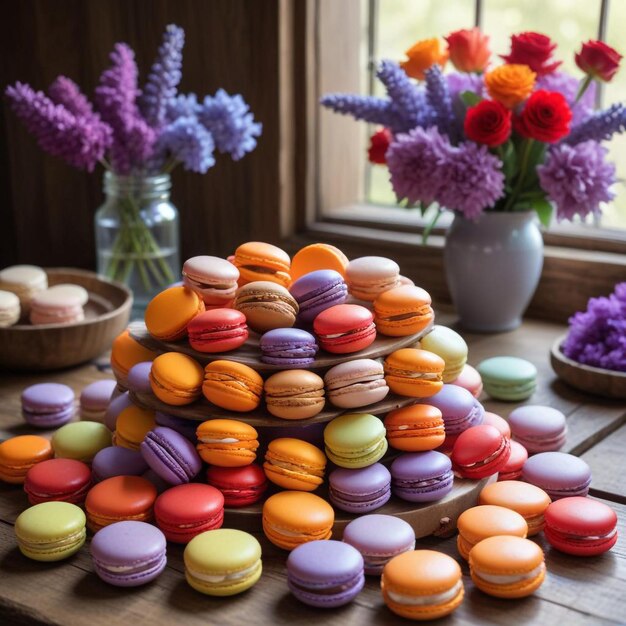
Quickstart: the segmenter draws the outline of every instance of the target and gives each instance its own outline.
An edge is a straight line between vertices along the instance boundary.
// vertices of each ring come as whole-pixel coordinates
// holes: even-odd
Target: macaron
[[[305,330],[293,328],[277,328],[264,333],[261,338],[259,343],[261,351],[261,361],[273,365],[277,365],[284,369],[310,367],[314,362],[318,347],[314,336]]]
[[[102,449],[94,456],[91,467],[93,482],[98,482],[116,476],[141,476],[150,468],[141,454],[138,449],[134,450],[124,447],[116,446],[111,446]]]
[[[203,381],[203,367],[190,356],[176,352],[167,352],[156,357],[152,363],[150,374],[150,385],[155,396],[163,402],[170,405],[179,406],[190,404],[201,397]]]
[[[450,459],[444,454],[437,451],[432,450],[423,452],[414,452],[402,454],[394,459],[390,468],[392,479],[392,490],[393,494],[404,500],[411,502],[429,502],[438,500],[446,496],[452,490],[454,478]]]
[[[545,524],[544,534],[551,546],[562,552],[578,556],[597,556],[611,549],[617,541],[618,535],[616,526],[618,520],[615,511],[602,502],[589,498],[576,496],[564,498],[550,504],[545,513]]]
[[[96,533],[90,544],[90,552],[95,572],[104,581],[112,585],[122,587],[133,587],[145,584],[157,578],[164,570],[167,562],[165,537],[160,530],[152,525],[139,521],[129,520],[111,524]]]
[[[102,449],[111,445],[111,433],[105,425],[97,422],[81,421],[66,424],[57,430],[52,437],[51,443],[54,450],[55,457],[79,460],[89,464],[93,459],[96,453]]]
[[[509,415],[508,419],[513,438],[525,447],[530,454],[559,450],[565,443],[567,430],[566,417],[562,412],[549,406],[533,405],[526,405],[514,409]]]
[[[255,281],[269,281],[287,288],[292,280],[290,274],[290,256],[280,248],[271,244],[253,241],[242,244],[236,249],[234,257],[234,264],[240,272],[240,286]]]
[[[251,426],[241,421],[228,419],[213,419],[201,423],[197,429],[197,437],[198,441],[197,448],[201,458],[209,464],[224,467],[239,467],[248,465],[256,459],[256,451],[259,445],[257,431]]]
[[[34,560],[47,562],[63,560],[78,552],[85,542],[86,536],[84,511],[73,503],[53,501],[41,503],[26,509],[18,516],[15,522],[15,530],[18,546],[23,555]]]
[[[379,332],[384,335],[398,337],[411,335],[422,331],[434,320],[434,313],[431,306],[432,302],[430,295],[425,290],[415,286],[407,285],[401,285],[379,294],[374,301],[375,322]]]
[[[202,255],[204,256],[196,256],[186,260],[182,269],[183,284],[198,294],[207,306],[216,306],[221,307],[228,306],[234,298],[238,286],[237,282],[240,276],[239,271],[233,264],[219,257]]]
[[[269,443],[265,456],[265,462],[263,466],[266,475],[271,482],[283,488],[304,491],[313,491],[322,484],[326,465],[326,458],[323,452],[315,446],[305,441],[293,438],[278,438]]]
[[[400,395],[418,398],[429,397],[440,391],[443,385],[442,374],[445,367],[445,362],[441,357],[425,350],[410,348],[405,348],[394,351],[386,357],[384,364],[385,378],[391,390]]]
[[[379,294],[399,286],[399,265],[392,260],[385,257],[373,256],[366,256],[351,260],[346,269],[346,278],[350,294],[356,298],[367,301],[374,301]]]
[[[138,343],[135,339],[131,337],[129,331],[125,330],[115,338],[112,345],[110,361],[113,372],[118,383],[124,387],[127,385],[127,376],[130,369],[139,362],[152,361],[158,354],[150,350]]]
[[[512,434],[509,422],[500,416],[496,414],[485,410],[482,423],[487,424],[493,426],[499,430],[504,437],[511,439]]]
[[[352,469],[366,467],[375,463],[383,457],[387,450],[388,444],[385,436],[386,432],[383,422],[375,416],[367,413],[354,413],[342,415],[333,419],[324,429],[324,437],[325,449],[328,459],[340,467]]]
[[[134,405],[133,401],[131,400],[129,392],[126,391],[111,400],[106,410],[104,417],[104,424],[110,431],[114,431],[116,427],[117,418],[122,411],[129,407]]]
[[[21,308],[24,313],[28,313],[30,306],[30,302],[35,295],[48,288],[47,274],[42,268],[32,265],[15,265],[6,268],[0,271],[0,289],[14,293],[19,299]]]
[[[221,492],[213,486],[197,483],[190,483],[175,486],[165,491],[156,499],[154,507],[155,520],[158,526],[163,532],[168,541],[176,543],[185,544],[201,533],[221,528],[224,518],[224,498]]]
[[[268,411],[276,417],[294,420],[312,418],[323,410],[325,403],[323,379],[315,373],[305,370],[285,370],[269,377],[264,384],[265,400]]]
[[[27,472],[24,483],[24,489],[31,504],[35,505],[43,502],[56,501],[68,502],[74,504],[83,504],[92,481],[92,474],[90,468],[84,463],[71,459],[50,459],[35,465]]]
[[[253,463],[242,467],[221,467],[213,465],[208,468],[206,476],[208,484],[218,489],[224,497],[224,506],[231,508],[237,508],[251,505],[261,500],[268,487],[268,482],[264,470],[258,465]]]
[[[201,353],[215,353],[232,351],[243,345],[249,336],[245,315],[241,312],[234,309],[216,308],[199,314],[190,321],[187,328],[190,346]]]
[[[139,406],[132,405],[120,412],[116,422],[116,429],[113,434],[113,444],[133,450],[139,450],[140,445],[149,431],[155,427],[155,414],[153,410],[140,408]]]
[[[85,319],[82,298],[74,292],[49,289],[39,292],[33,296],[30,302],[30,313],[29,317],[31,324],[35,325],[58,324],[69,324],[81,322]]]
[[[473,547],[469,554],[469,562],[472,581],[480,590],[489,595],[501,598],[520,598],[528,596],[538,589],[544,581],[546,570],[542,549],[535,543],[527,539],[515,536],[495,536],[484,539]]]
[[[50,442],[45,438],[34,435],[20,435],[8,439],[0,444],[0,480],[15,484],[23,484],[28,471],[36,464],[52,458],[54,453]]]
[[[132,392],[138,394],[148,394],[152,392],[150,380],[150,375],[152,367],[152,361],[145,361],[133,365],[129,371],[127,377],[127,389]]]
[[[347,409],[358,408],[370,405],[383,400],[389,392],[389,388],[385,380],[383,365],[378,361],[371,359],[357,359],[340,363],[330,368],[323,377],[329,401],[336,407]]]
[[[522,480],[541,488],[554,500],[565,497],[578,496],[584,497],[588,494],[591,481],[591,470],[588,464],[582,459],[571,454],[556,452],[544,452],[529,457],[522,469]]]
[[[29,425],[39,428],[52,428],[60,426],[71,420],[75,411],[75,395],[73,390],[67,385],[56,383],[39,383],[28,387],[21,393],[22,416]]]
[[[329,308],[321,312],[315,319],[313,323],[314,331],[319,341],[321,348],[329,352],[339,354],[345,354],[357,352],[366,348],[373,343],[376,337],[376,329],[371,311],[363,306],[352,304],[341,304]]]
[[[459,553],[464,559],[468,561],[470,551],[477,543],[489,537],[503,535],[508,535],[526,538],[528,531],[528,526],[525,520],[519,513],[504,507],[489,505],[481,505],[472,507],[463,511],[457,520],[458,535],[457,540],[457,546]]]
[[[187,326],[194,317],[205,310],[204,302],[196,292],[184,286],[174,286],[166,289],[155,296],[147,305],[144,316],[146,327],[151,336],[158,340],[165,341],[176,341],[187,335]]]
[[[56,293],[70,296],[77,299],[81,306],[83,306],[87,304],[89,300],[89,293],[85,288],[80,285],[69,283],[58,283],[49,287],[47,291],[52,291]]]
[[[457,378],[451,382],[453,384],[462,387],[469,391],[475,398],[479,398],[482,392],[483,388],[482,378],[476,369],[470,365],[466,363]]]
[[[285,328],[293,326],[296,320],[299,309],[297,302],[284,286],[266,280],[247,283],[238,290],[233,307],[244,315],[248,326],[257,333],[261,333],[278,328]]]
[[[271,496],[264,502],[262,518],[263,531],[270,542],[283,549],[291,550],[305,542],[330,539],[334,522],[334,512],[332,506],[322,498],[312,493],[300,491],[282,491]]]
[[[363,557],[357,549],[344,542],[332,540],[320,540],[299,545],[290,553],[286,563],[288,587],[295,598],[307,605],[318,608],[335,608],[347,604],[353,600],[363,588],[365,583]]]
[[[502,435],[500,431],[493,426],[482,424],[468,429],[460,434],[454,444],[451,456],[454,472],[462,478],[481,479],[496,473],[506,464],[510,455],[510,440]]]
[[[147,433],[140,445],[140,452],[152,470],[172,486],[187,483],[197,476],[202,467],[202,462],[193,443],[171,428],[158,426]]]
[[[364,560],[364,570],[367,575],[381,575],[384,567],[391,559],[400,554],[414,550],[416,541],[415,532],[409,523],[395,516],[378,514],[370,514],[361,516],[348,523],[344,530],[343,541],[357,549],[361,554]]]
[[[466,363],[468,354],[468,346],[464,339],[455,331],[445,326],[436,325],[427,335],[420,340],[420,348],[427,350],[441,357],[445,362],[445,368],[443,372],[443,383],[451,383],[459,377]]]
[[[430,550],[414,550],[400,554],[389,561],[384,567],[381,578],[381,584],[383,599],[388,608],[394,613],[404,618],[416,620],[428,620],[440,618],[453,612],[462,602],[464,595],[461,569],[456,561],[446,554]]]
[[[80,409],[80,419],[87,421],[95,421],[103,423],[107,409],[110,403],[111,396],[117,384],[115,380],[111,379],[105,379],[91,383],[81,390],[79,403]]]
[[[364,468],[354,469],[338,468],[333,470],[329,476],[329,501],[337,508],[350,513],[362,514],[377,510],[389,501],[391,494],[391,475],[388,469],[380,463],[375,463]]]
[[[333,270],[337,272],[345,279],[348,259],[342,251],[336,247],[332,245],[324,243],[315,243],[304,247],[297,252],[294,256],[291,263],[291,277],[294,282],[301,277],[314,271],[321,270]]]
[[[444,422],[441,411],[436,407],[425,404],[416,404],[393,410],[386,415],[384,419],[388,442],[392,448],[403,451],[414,452],[432,450],[439,447],[445,441],[445,433]]]
[[[511,450],[509,458],[503,467],[499,470],[498,477],[498,481],[509,480],[516,480],[521,478],[523,466],[528,458],[528,453],[522,445],[512,439],[510,445],[510,450]]]
[[[312,323],[316,316],[324,310],[331,307],[345,302],[348,295],[348,288],[341,274],[333,270],[317,270],[301,277],[289,286],[289,291],[296,300],[299,307],[298,320],[306,325]]]
[[[143,521],[150,522],[153,516],[153,506],[157,496],[157,490],[151,482],[139,476],[116,476],[104,480],[94,485],[88,493],[85,504],[89,529],[95,532],[110,524],[125,520]]]
[[[217,360],[208,364],[205,368],[202,390],[204,397],[216,406],[232,411],[241,412],[248,412],[257,408],[261,401],[263,386],[263,379],[254,369],[241,363],[225,360]]]
[[[543,530],[544,524],[544,513],[551,501],[547,493],[541,489],[530,484],[514,480],[509,481],[501,481],[489,484],[480,491],[478,504],[501,506],[514,510],[524,517],[528,525],[528,536],[533,536]]]
[[[258,541],[250,534],[240,530],[230,529],[218,529],[201,533],[192,539],[187,545],[184,552],[185,578],[190,586],[201,593],[213,596],[231,596],[242,592],[252,587],[260,579],[262,571],[261,547]]]
[[[527,360],[515,357],[501,356],[487,359],[483,361],[478,365],[477,369],[482,379],[486,393],[493,399],[516,402],[528,399],[534,392],[536,388],[537,368]]]
[[[173,429],[195,444],[196,442],[196,431],[198,424],[196,421],[189,419],[168,414],[160,411],[156,411],[155,414],[156,425]]]
[[[9,327],[15,324],[19,321],[21,314],[20,301],[17,295],[11,291],[0,290],[0,328],[5,327]]]

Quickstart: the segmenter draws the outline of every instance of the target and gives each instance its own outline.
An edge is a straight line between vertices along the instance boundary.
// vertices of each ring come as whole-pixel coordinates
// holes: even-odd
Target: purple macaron
[[[72,389],[66,385],[55,383],[41,383],[27,387],[22,393],[21,399],[23,419],[30,425],[39,428],[51,428],[63,425],[71,420],[75,411],[75,395]]]
[[[380,575],[387,562],[397,555],[414,549],[416,540],[415,532],[409,523],[397,517],[390,515],[373,514],[360,516],[352,521],[344,528],[343,541],[355,547],[363,556],[365,573],[369,575]]]
[[[306,604],[318,608],[333,608],[347,604],[355,598],[364,586],[364,562],[361,553],[354,547],[344,542],[332,540],[319,540],[301,544],[290,553],[286,564],[289,589],[297,599]]]
[[[171,485],[177,485],[187,483],[199,473],[202,467],[202,462],[194,445],[182,435],[171,428],[163,427],[157,427],[148,432],[139,447],[142,455],[152,470]]]
[[[116,379],[106,379],[93,382],[84,388],[80,395],[80,414],[81,420],[103,422],[106,411],[110,403],[112,394],[117,385]]]
[[[127,389],[135,393],[152,393],[149,377],[152,365],[152,362],[140,362],[131,367],[127,376]]]
[[[342,276],[337,271],[324,269],[311,272],[298,279],[290,286],[289,291],[299,304],[298,320],[305,323],[311,323],[319,313],[328,308],[345,302],[348,295],[348,288]]]
[[[359,469],[350,469],[340,468],[333,470],[329,477],[329,499],[334,506],[346,512],[357,514],[367,513],[382,507],[391,497],[391,475],[388,469],[380,463],[375,463],[367,467]]]
[[[115,431],[117,418],[122,411],[131,406],[134,406],[128,391],[126,391],[110,401],[110,403],[106,410],[104,417],[104,423],[110,431]]]
[[[588,494],[591,481],[591,469],[585,461],[571,454],[559,452],[543,452],[530,457],[523,466],[521,480],[532,484],[544,490],[552,500],[573,496],[584,496]]]
[[[260,340],[260,346],[262,353],[261,360],[266,363],[280,366],[285,369],[296,368],[308,368],[314,361],[318,346],[314,336],[305,330],[293,328],[282,328],[269,331],[263,334]]]
[[[199,424],[200,423],[193,420],[182,418],[158,411],[155,413],[156,425],[173,429],[195,444],[197,440],[196,431]]]
[[[567,429],[565,415],[560,411],[549,406],[533,405],[527,405],[514,409],[510,414],[508,419],[513,438],[525,447],[530,454],[559,450],[565,444]]]
[[[453,477],[452,464],[449,457],[437,451],[406,453],[399,456],[393,461],[390,469],[392,478],[392,490],[394,495],[411,502],[428,502],[438,500],[446,496],[453,488]]]
[[[90,547],[90,551],[95,571],[100,578],[110,584],[122,587],[130,587],[142,585],[157,578],[165,568],[167,562],[166,553],[166,540],[164,534],[156,527],[148,523],[136,521],[122,521],[105,526],[94,535]]]
[[[148,470],[148,465],[139,451],[133,450],[118,446],[111,446],[102,449],[96,454],[92,462],[92,474],[94,482],[99,482],[108,478],[127,475],[140,476]]]

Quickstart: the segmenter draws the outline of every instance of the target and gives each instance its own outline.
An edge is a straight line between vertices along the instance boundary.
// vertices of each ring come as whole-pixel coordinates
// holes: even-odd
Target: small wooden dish
[[[103,278],[92,272],[69,268],[50,268],[46,270],[50,286],[61,283],[70,283],[82,286],[88,291],[89,299],[84,307],[85,321],[71,324],[52,324],[40,325],[20,324],[0,329],[0,367],[12,370],[24,370],[37,371],[61,369],[82,363],[100,355],[111,346],[113,339],[125,329],[129,320],[132,303],[132,294],[126,286]]]
[[[567,335],[561,335],[554,343],[551,350],[551,365],[558,377],[571,386],[579,390],[595,395],[607,398],[626,399],[626,373],[603,369],[581,364],[565,356],[561,351],[561,347]]]

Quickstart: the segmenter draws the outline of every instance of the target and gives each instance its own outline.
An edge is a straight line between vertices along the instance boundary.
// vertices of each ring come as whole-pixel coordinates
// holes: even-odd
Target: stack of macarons
[[[21,312],[25,314],[29,312],[32,298],[37,294],[48,289],[48,281],[46,272],[40,267],[32,265],[16,265],[5,268],[0,271],[0,290],[13,293],[18,297]],[[14,302],[12,298],[4,301],[11,305],[11,309],[14,310]]]

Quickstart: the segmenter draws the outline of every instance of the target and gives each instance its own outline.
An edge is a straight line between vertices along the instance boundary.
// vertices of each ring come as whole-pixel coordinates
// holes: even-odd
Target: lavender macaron
[[[390,468],[392,479],[392,491],[394,495],[411,502],[427,502],[439,500],[447,495],[453,488],[453,477],[452,464],[450,458],[441,452],[430,450],[432,451],[407,453],[399,456],[394,460]]]
[[[111,432],[116,431],[116,426],[117,418],[122,411],[131,406],[133,406],[133,403],[127,390],[120,395],[110,401],[109,405],[106,410],[104,417],[104,423]]]
[[[98,576],[107,583],[122,587],[140,586],[157,578],[165,568],[167,561],[165,536],[157,527],[144,522],[134,521],[122,521],[105,526],[94,535],[90,548],[94,568]]]
[[[567,429],[565,415],[560,411],[552,407],[539,405],[526,405],[514,409],[510,414],[508,419],[513,439],[523,445],[530,454],[559,450],[565,444]]]
[[[197,439],[196,435],[196,431],[199,423],[193,420],[188,419],[175,416],[158,411],[155,413],[156,425],[173,429],[195,444]]]
[[[305,330],[293,328],[281,328],[271,330],[263,334],[260,340],[260,346],[262,354],[261,359],[264,363],[280,366],[284,369],[305,369],[313,363],[318,350],[318,346],[314,336]]]
[[[131,367],[127,376],[127,387],[131,392],[144,394],[147,393],[152,393],[149,377],[152,365],[152,362],[140,362]]]
[[[81,392],[79,401],[80,409],[80,419],[86,421],[94,421],[103,423],[105,414],[111,400],[111,396],[118,383],[115,379],[106,379],[93,382],[85,387]]]
[[[363,588],[365,580],[364,575],[364,562],[361,553],[354,547],[344,542],[332,540],[318,540],[301,544],[292,551],[287,560],[287,575],[289,589],[296,598],[307,605],[319,608],[335,608],[346,604],[353,600]]]
[[[367,467],[359,469],[336,468],[329,476],[329,500],[337,508],[353,514],[361,514],[373,511],[381,507],[391,498],[391,475],[388,469],[380,463],[375,463]]]
[[[521,479],[542,489],[554,500],[566,497],[577,496],[587,496],[591,482],[591,469],[585,461],[573,455],[560,452],[545,452],[530,456],[523,466]]]
[[[92,476],[95,483],[116,476],[140,476],[148,470],[148,465],[139,451],[119,446],[111,446],[102,449],[96,454],[92,462]]]
[[[157,427],[148,432],[139,447],[142,455],[152,470],[171,485],[177,485],[189,482],[199,473],[202,467],[202,462],[194,445],[182,435],[170,428],[164,427]]]
[[[55,383],[41,383],[27,387],[22,393],[21,399],[23,419],[30,425],[39,428],[54,428],[65,424],[71,420],[75,411],[75,395],[72,389],[66,385]]]
[[[322,269],[307,274],[298,279],[290,286],[289,291],[299,304],[298,320],[306,324],[310,324],[320,312],[328,308],[345,302],[348,295],[348,289],[341,274],[333,270]]]

